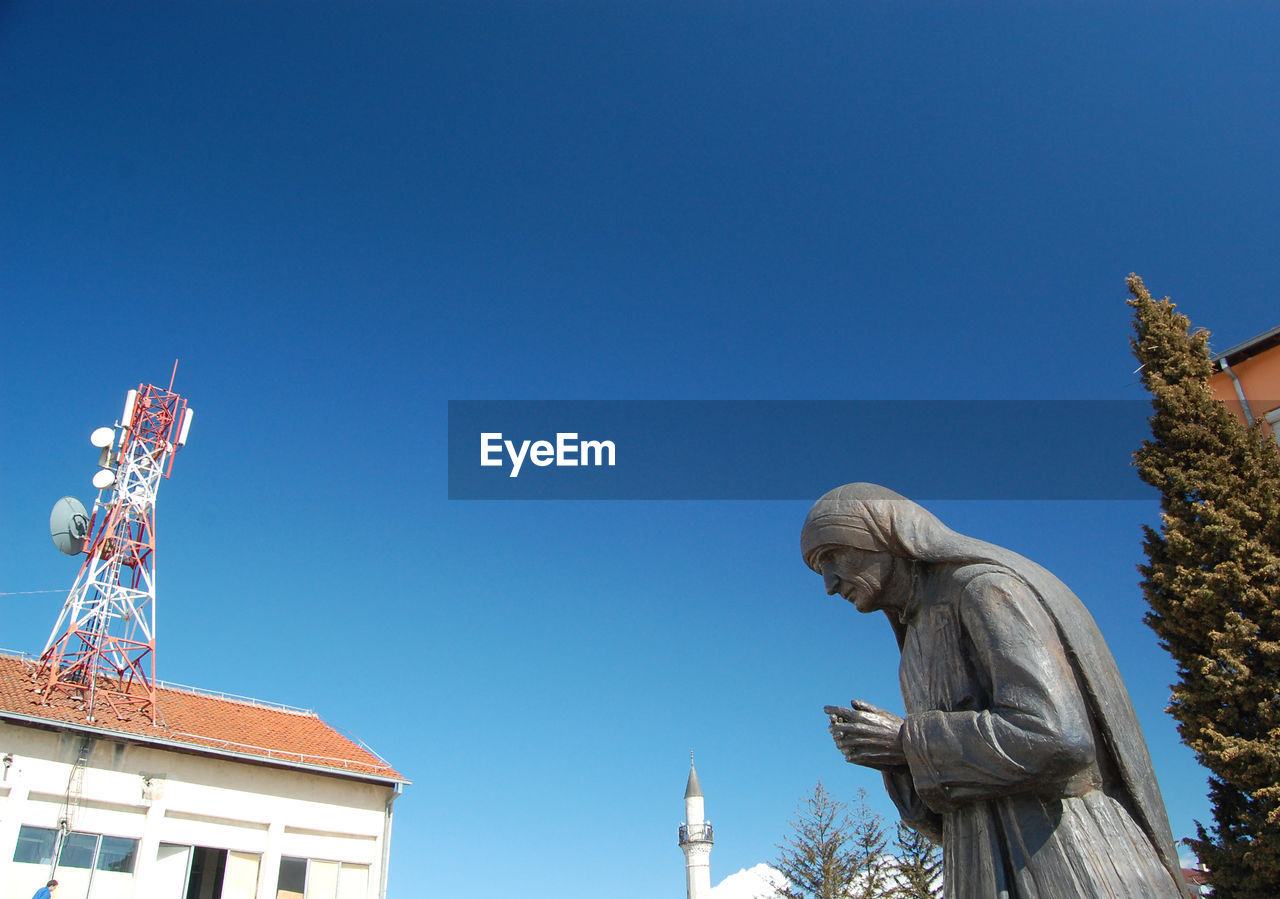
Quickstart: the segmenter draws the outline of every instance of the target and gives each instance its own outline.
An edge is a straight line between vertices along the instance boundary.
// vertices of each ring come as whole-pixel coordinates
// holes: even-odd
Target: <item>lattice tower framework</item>
[[[103,449],[100,467],[114,474],[113,483],[98,492],[89,526],[92,539],[84,551],[86,556],[39,660],[33,688],[39,702],[47,705],[68,704],[82,711],[89,722],[108,711],[121,721],[144,715],[155,723],[156,602],[155,529],[156,499],[160,481],[169,477],[177,449],[185,441],[192,414],[185,399],[172,391],[172,379],[168,389],[145,383],[129,393],[121,420],[115,425],[112,443]]]

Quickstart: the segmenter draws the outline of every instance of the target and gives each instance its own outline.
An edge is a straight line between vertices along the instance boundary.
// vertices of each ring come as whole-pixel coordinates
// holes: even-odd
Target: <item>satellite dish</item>
[[[100,427],[92,432],[90,439],[91,444],[96,447],[102,448],[106,448],[111,446],[114,440],[115,432],[113,428],[109,427]]]
[[[73,556],[79,554],[83,549],[89,530],[89,517],[84,505],[74,497],[67,496],[60,499],[55,503],[50,518],[50,528],[52,539],[59,550],[65,554]]]
[[[109,488],[115,484],[116,480],[116,476],[114,472],[108,469],[102,469],[95,473],[92,479],[93,486],[100,490]]]

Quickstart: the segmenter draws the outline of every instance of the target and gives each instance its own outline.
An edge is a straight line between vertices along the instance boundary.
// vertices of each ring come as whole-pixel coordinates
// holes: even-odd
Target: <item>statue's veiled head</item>
[[[890,490],[873,484],[855,483],[830,491],[812,507],[802,531],[802,550],[806,563],[823,577],[828,594],[842,596],[863,613],[900,606],[906,598],[904,591],[907,560],[917,558],[897,536],[898,532],[911,532],[922,516],[933,518],[925,510]]]
[[[842,595],[862,611],[899,607],[908,599],[905,578],[898,575],[912,567],[911,563],[951,563],[981,560],[1002,561],[1008,552],[954,532],[922,506],[883,486],[859,482],[836,488],[819,499],[810,510],[801,533],[801,551],[807,565],[823,576],[828,593]]]
[[[802,530],[801,547],[806,564],[820,573],[819,561],[823,551],[835,547],[849,547],[866,552],[886,552],[901,559],[935,561],[945,558],[947,548],[959,537],[923,507],[887,488],[873,484],[860,482],[845,485],[828,492],[816,502],[809,512]]]

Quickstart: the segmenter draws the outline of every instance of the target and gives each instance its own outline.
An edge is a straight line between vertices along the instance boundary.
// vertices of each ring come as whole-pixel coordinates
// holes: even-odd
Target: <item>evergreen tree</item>
[[[1259,427],[1248,429],[1207,387],[1211,368],[1206,331],[1191,331],[1189,320],[1167,299],[1156,302],[1135,274],[1128,278],[1136,324],[1132,348],[1142,365],[1142,381],[1153,397],[1152,436],[1134,455],[1142,479],[1161,491],[1161,530],[1145,529],[1144,593],[1151,609],[1146,618],[1176,662],[1178,678],[1169,706],[1183,739],[1211,773],[1212,831],[1199,824],[1193,847],[1207,866],[1216,897],[1271,897],[1280,881],[1280,456],[1273,438]]]
[[[894,841],[895,852],[897,859],[892,872],[893,887],[886,895],[892,899],[935,899],[942,896],[942,849],[919,832],[899,822]]]
[[[792,832],[778,847],[780,854],[773,866],[787,878],[788,885],[777,892],[784,899],[867,899],[882,895],[883,880],[882,865],[885,840],[880,818],[871,812],[865,801],[865,793],[859,792],[857,807],[851,812],[846,804],[833,799],[819,780],[811,794],[801,801],[791,822]]]

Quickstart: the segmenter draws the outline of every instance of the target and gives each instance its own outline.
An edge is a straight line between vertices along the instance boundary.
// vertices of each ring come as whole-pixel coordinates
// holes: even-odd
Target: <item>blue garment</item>
[[[36,891],[32,898],[33,899],[51,899],[51,890],[47,887],[42,887]]]

